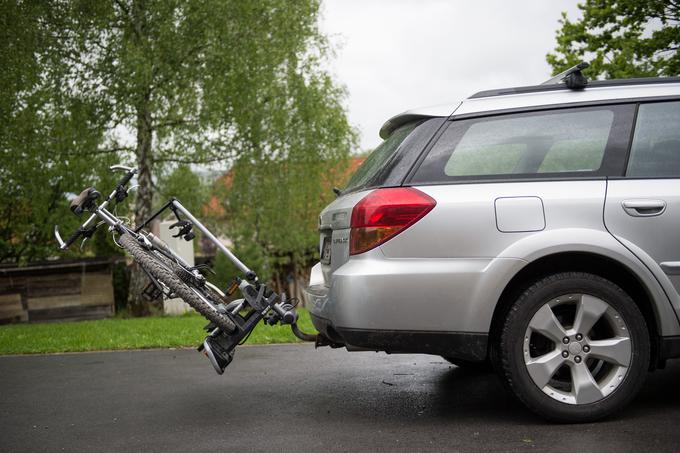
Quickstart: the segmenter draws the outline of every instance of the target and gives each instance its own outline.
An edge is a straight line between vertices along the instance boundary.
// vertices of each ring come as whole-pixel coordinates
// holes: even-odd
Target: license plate
[[[321,259],[320,260],[322,264],[330,264],[331,262],[331,238],[329,237],[324,237],[323,242],[322,248]]]

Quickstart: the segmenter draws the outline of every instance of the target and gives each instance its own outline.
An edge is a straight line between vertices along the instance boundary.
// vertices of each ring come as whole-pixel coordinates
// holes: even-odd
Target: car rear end
[[[414,341],[414,335],[432,330],[434,319],[430,316],[413,316],[416,301],[424,292],[418,286],[438,272],[429,260],[389,259],[380,247],[416,225],[436,207],[436,200],[422,190],[402,185],[412,167],[446,120],[446,116],[420,115],[402,116],[400,123],[387,123],[380,134],[387,138],[367,159],[352,177],[340,196],[323,210],[319,219],[320,243],[320,262],[312,268],[309,286],[306,290],[310,313],[315,327],[333,342],[354,349],[386,350],[392,352],[421,352],[420,340]]]

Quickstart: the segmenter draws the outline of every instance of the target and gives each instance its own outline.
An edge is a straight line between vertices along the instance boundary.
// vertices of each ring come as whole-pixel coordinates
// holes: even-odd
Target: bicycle
[[[81,248],[100,226],[105,225],[114,235],[114,242],[126,250],[145,272],[150,281],[143,291],[143,295],[150,299],[179,297],[211,322],[205,328],[208,334],[198,349],[206,355],[217,373],[221,375],[233,359],[236,347],[243,343],[261,320],[270,325],[280,324],[289,325],[296,336],[305,341],[317,341],[317,336],[304,333],[297,326],[298,316],[294,306],[284,293],[278,294],[259,281],[257,274],[245,265],[174,197],[134,229],[108,208],[122,202],[134,187],[128,188],[128,184],[137,173],[137,169],[121,165],[113,165],[110,170],[126,172],[109,195],[98,205],[101,194],[93,187],[86,188],[70,202],[70,210],[78,217],[89,211],[90,216],[65,242],[62,238],[57,224],[53,229],[60,250],[64,250],[83,237]],[[236,276],[225,292],[210,283],[201,272],[199,266],[191,266],[158,237],[144,229],[154,220],[169,210],[177,218],[171,229],[178,228],[175,237],[181,237],[188,241],[196,237],[192,228],[197,227],[243,274],[243,278]],[[239,289],[244,297],[226,304],[227,298],[232,296]]]

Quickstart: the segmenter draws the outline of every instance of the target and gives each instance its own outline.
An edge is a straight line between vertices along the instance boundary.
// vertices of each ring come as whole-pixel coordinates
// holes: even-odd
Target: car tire
[[[520,401],[537,414],[552,421],[570,423],[590,422],[613,414],[631,401],[640,389],[646,377],[650,360],[650,338],[644,316],[629,295],[612,282],[593,274],[574,272],[565,272],[542,278],[524,291],[511,307],[503,325],[498,346],[501,376]]]

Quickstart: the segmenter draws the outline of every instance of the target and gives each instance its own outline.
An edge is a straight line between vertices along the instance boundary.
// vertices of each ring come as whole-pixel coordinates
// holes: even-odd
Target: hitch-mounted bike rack
[[[278,294],[259,281],[256,273],[231,252],[217,237],[174,197],[133,230],[108,209],[109,205],[122,202],[132,188],[125,187],[138,171],[133,168],[115,164],[110,170],[122,170],[126,172],[110,195],[99,206],[96,201],[101,195],[93,188],[86,189],[71,202],[71,211],[79,217],[86,211],[92,214],[65,242],[61,237],[58,226],[53,228],[60,250],[65,250],[79,238],[83,237],[82,247],[87,239],[92,236],[99,226],[106,224],[111,232],[130,236],[123,238],[123,245],[141,265],[158,291],[151,290],[148,294],[168,294],[173,281],[177,292],[186,291],[184,299],[211,322],[206,327],[208,335],[198,349],[207,356],[217,372],[221,374],[232,359],[235,348],[243,343],[261,320],[270,325],[281,324],[290,325],[294,334],[303,341],[315,341],[317,346],[326,344],[319,335],[306,334],[298,329],[296,307],[287,300],[285,294]],[[244,275],[244,279],[236,278],[226,293],[230,296],[239,288],[244,297],[225,306],[223,292],[209,283],[196,267],[188,264],[164,242],[144,228],[168,210],[172,211],[177,220],[173,226],[180,229],[176,236],[190,241],[194,236],[192,229],[196,226]],[[148,270],[142,263],[153,262]]]

